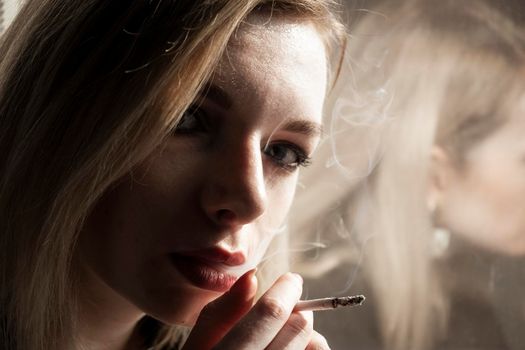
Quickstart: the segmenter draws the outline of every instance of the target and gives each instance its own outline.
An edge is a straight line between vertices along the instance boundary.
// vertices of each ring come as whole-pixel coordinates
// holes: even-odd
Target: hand
[[[253,306],[253,302],[257,288],[257,280],[252,270],[241,277],[229,291],[203,309],[183,349],[188,350],[206,350],[210,349],[221,350],[259,350],[294,349],[321,350],[329,348],[323,336],[313,330],[313,315],[312,311],[292,312],[302,293],[302,279],[299,275],[290,273],[282,275],[266,293]]]

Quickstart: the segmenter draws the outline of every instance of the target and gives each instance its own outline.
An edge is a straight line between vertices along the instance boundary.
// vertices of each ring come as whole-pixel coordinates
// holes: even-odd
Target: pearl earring
[[[431,250],[431,254],[435,257],[442,257],[446,252],[449,247],[451,234],[449,230],[442,228],[438,227],[434,227],[432,234]]]
[[[433,257],[442,257],[446,252],[450,244],[451,232],[447,229],[443,227],[438,226],[436,218],[438,209],[437,208],[437,201],[433,200],[429,200],[427,204],[432,218],[433,227],[432,231],[431,244],[431,253]]]

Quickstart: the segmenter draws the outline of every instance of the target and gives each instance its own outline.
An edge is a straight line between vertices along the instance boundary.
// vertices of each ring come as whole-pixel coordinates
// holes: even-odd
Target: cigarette
[[[333,297],[317,299],[299,301],[295,306],[294,311],[313,311],[328,310],[335,309],[339,307],[350,306],[357,306],[361,305],[364,301],[366,299],[364,295],[357,295],[355,296],[337,297]]]

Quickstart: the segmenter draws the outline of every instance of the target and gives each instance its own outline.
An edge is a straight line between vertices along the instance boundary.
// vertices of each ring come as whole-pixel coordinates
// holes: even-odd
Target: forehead
[[[212,80],[233,95],[241,94],[245,99],[254,101],[265,100],[268,104],[268,96],[280,97],[272,102],[292,102],[298,98],[307,100],[310,108],[319,109],[319,103],[323,103],[326,88],[327,68],[326,52],[323,40],[315,25],[309,22],[283,18],[274,18],[270,19],[260,16],[252,16],[248,21],[242,24],[232,37],[216,71]]]
[[[275,63],[275,59],[281,61],[283,65],[300,63],[308,65],[325,58],[325,49],[323,40],[317,27],[312,21],[282,17],[267,18],[266,16],[255,15],[250,17],[236,30],[229,43],[228,48],[228,52],[240,57],[245,56],[249,56],[250,61],[256,60],[257,64],[264,66]],[[250,56],[255,53],[257,56]]]

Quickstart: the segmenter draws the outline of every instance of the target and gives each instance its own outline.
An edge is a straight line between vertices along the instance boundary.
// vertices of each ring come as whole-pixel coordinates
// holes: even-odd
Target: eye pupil
[[[184,134],[201,132],[205,130],[205,127],[203,119],[201,115],[202,113],[201,111],[192,109],[191,108],[184,112],[175,129],[175,133]]]
[[[196,126],[197,125],[195,116],[193,114],[186,112],[185,112],[182,117],[177,127],[181,129],[190,129]]]
[[[285,164],[286,164],[290,165],[297,162],[297,156],[294,151],[291,150],[281,145],[275,145],[270,148],[270,152],[273,157],[278,160]]]
[[[264,150],[264,153],[278,166],[288,171],[293,171],[302,166],[308,166],[310,163],[310,159],[307,155],[302,149],[295,145],[290,143],[285,142],[281,142],[268,145]]]

